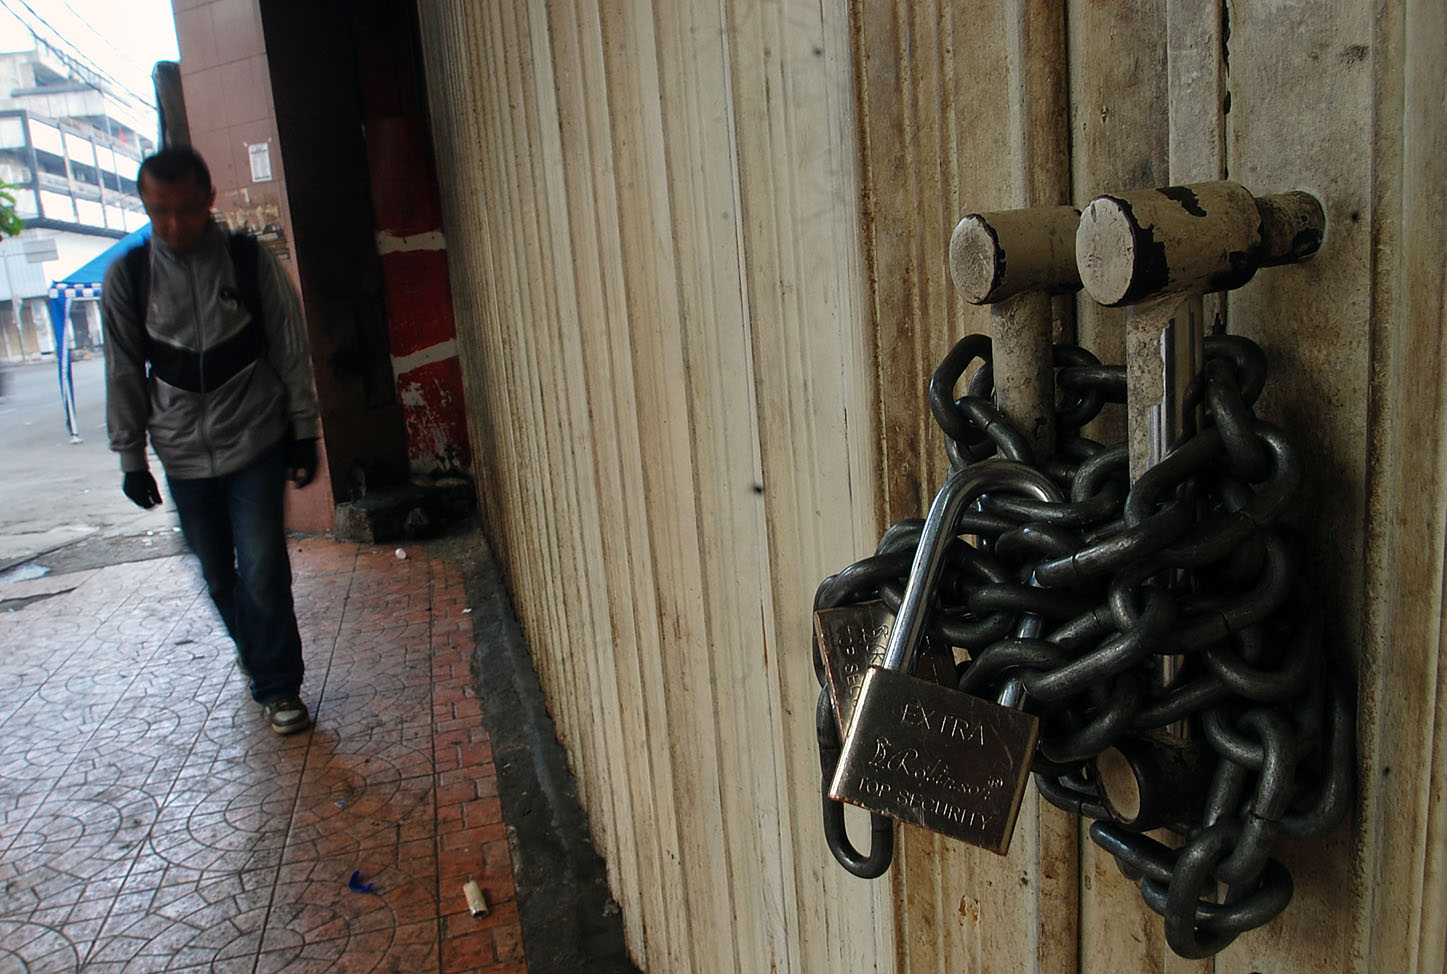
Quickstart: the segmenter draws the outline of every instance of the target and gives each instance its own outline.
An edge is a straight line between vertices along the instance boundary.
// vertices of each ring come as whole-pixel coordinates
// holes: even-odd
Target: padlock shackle
[[[1025,464],[1003,460],[988,460],[961,469],[952,474],[933,502],[924,526],[905,592],[892,628],[882,664],[885,669],[908,673],[922,637],[928,600],[935,594],[949,541],[961,511],[970,503],[993,489],[1027,493],[1045,503],[1063,503],[1063,492],[1042,472]]]

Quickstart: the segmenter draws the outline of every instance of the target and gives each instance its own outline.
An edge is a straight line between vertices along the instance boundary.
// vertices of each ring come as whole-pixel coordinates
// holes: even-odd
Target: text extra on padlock
[[[925,614],[938,584],[945,553],[961,511],[972,501],[991,491],[1026,493],[1046,502],[1061,502],[1061,492],[1042,472],[1012,461],[990,460],[963,468],[952,475],[931,506],[903,600],[889,638],[883,664],[871,666],[865,676],[830,790],[830,797],[1002,854],[1007,853],[1038,738],[1039,722],[1036,716],[907,675],[923,634]]]

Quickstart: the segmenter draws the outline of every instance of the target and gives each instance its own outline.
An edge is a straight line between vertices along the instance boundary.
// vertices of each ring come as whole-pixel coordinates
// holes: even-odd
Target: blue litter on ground
[[[36,579],[44,576],[51,571],[49,567],[32,563],[27,563],[8,570],[0,574],[0,584],[7,584]]]

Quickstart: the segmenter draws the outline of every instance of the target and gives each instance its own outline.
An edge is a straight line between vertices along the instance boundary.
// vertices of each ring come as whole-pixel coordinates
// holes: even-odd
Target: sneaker
[[[286,735],[304,730],[311,725],[309,714],[306,706],[296,695],[284,696],[264,706],[264,712],[274,731],[279,734]]]

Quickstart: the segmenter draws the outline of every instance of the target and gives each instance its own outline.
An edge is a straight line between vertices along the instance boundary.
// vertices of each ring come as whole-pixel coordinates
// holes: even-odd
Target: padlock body
[[[1039,721],[1033,715],[874,665],[865,676],[829,796],[1003,854],[1007,853],[1038,737]]]
[[[841,737],[847,734],[861,689],[870,667],[882,663],[895,615],[881,600],[815,611],[815,627]],[[952,659],[937,651],[927,638],[917,657],[916,676],[937,684],[954,685],[956,677]]]

